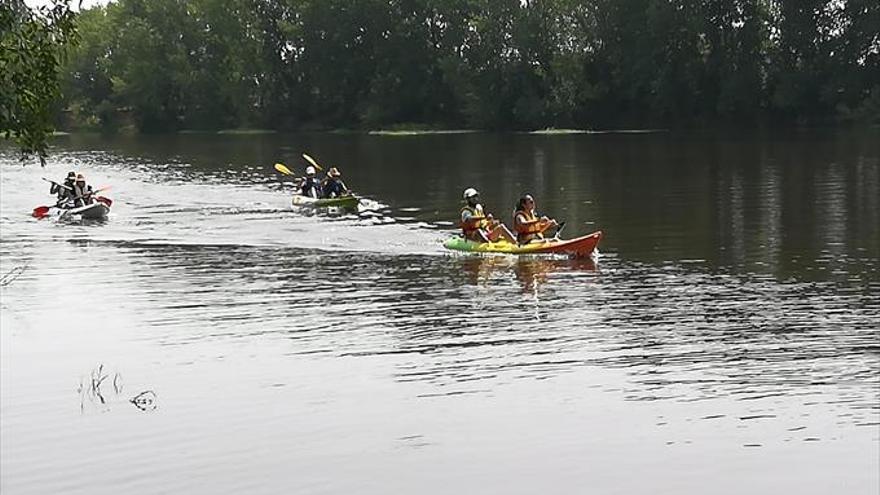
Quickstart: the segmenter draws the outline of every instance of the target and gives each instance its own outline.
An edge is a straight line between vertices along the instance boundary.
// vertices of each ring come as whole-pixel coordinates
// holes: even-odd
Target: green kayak
[[[353,195],[349,195],[333,198],[328,198],[316,199],[311,197],[299,195],[294,195],[292,201],[293,206],[311,208],[330,208],[332,207],[346,209],[355,209],[359,203],[359,198]]]

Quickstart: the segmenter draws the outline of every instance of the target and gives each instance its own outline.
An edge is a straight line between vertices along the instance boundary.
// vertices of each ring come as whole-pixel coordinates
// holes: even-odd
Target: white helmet
[[[306,174],[309,175],[314,175],[316,172],[315,168],[312,166],[308,166],[305,170]]]
[[[464,199],[468,199],[475,196],[479,195],[479,193],[476,189],[472,188],[469,188],[464,191],[463,195]]]

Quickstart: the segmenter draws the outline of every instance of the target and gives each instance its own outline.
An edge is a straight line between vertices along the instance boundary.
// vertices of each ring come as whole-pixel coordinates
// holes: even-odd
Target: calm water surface
[[[790,133],[785,135],[611,134],[554,136],[474,134],[393,137],[341,135],[66,137],[56,139],[49,167],[20,166],[12,149],[0,150],[0,272],[7,275],[0,300],[0,482],[3,493],[816,493],[877,494],[880,484],[880,130]],[[566,236],[605,230],[599,260],[462,256],[445,253],[439,243],[451,234],[463,188],[479,188],[488,209],[507,219],[519,193],[535,193],[541,211],[567,221]],[[348,184],[365,197],[358,214],[311,215],[289,208],[289,188],[270,167],[279,160],[301,173],[303,151],[341,169]],[[96,186],[112,185],[113,212],[104,223],[68,224],[28,217],[33,207],[51,202],[41,177],[61,178],[70,169],[82,170]]]

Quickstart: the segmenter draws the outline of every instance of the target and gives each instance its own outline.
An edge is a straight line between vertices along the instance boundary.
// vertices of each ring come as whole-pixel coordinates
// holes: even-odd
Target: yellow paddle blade
[[[320,171],[323,171],[323,169],[312,157],[305,153],[301,154],[305,160],[315,167]]]
[[[292,171],[289,170],[284,164],[280,163],[275,163],[274,168],[279,172],[286,175],[294,175]]]

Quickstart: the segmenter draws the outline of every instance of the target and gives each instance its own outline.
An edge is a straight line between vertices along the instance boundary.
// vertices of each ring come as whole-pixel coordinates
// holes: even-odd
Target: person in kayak
[[[514,215],[514,227],[517,234],[517,242],[521,245],[545,240],[543,234],[548,228],[558,225],[557,221],[544,216],[538,217],[535,211],[535,199],[529,194],[525,194],[518,201]]]
[[[308,166],[306,169],[306,176],[300,179],[300,191],[303,196],[311,197],[317,199],[321,197],[322,191],[322,187],[320,182],[316,177],[316,169],[312,166]]]
[[[73,186],[73,190],[70,192],[71,196],[69,199],[74,201],[74,207],[78,207],[90,204],[94,201],[93,197],[93,190],[91,186],[86,184],[85,178],[83,174],[77,174],[76,179]]]
[[[76,177],[76,172],[70,171],[62,184],[51,182],[50,190],[50,194],[55,194],[57,197],[57,204],[61,204],[66,201],[72,191]]]
[[[467,239],[476,242],[497,242],[501,237],[511,243],[515,243],[515,239],[513,235],[510,231],[502,222],[495,220],[491,214],[485,214],[478,191],[473,188],[469,188],[464,191],[463,196],[467,204],[462,208],[461,213],[460,225],[462,229],[463,236]]]
[[[341,174],[336,167],[331,167],[324,181],[322,195],[323,198],[332,198],[350,194],[350,192],[340,178]]]

